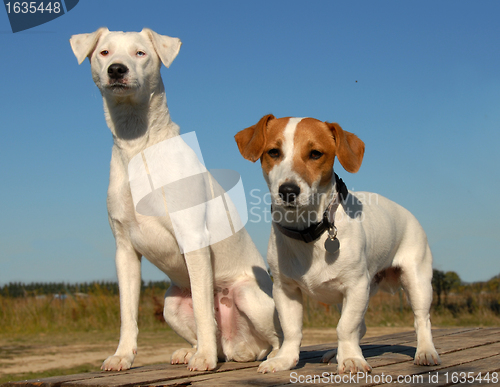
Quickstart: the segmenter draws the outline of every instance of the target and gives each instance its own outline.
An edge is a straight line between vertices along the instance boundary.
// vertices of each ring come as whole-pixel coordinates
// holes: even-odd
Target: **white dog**
[[[284,335],[284,342],[276,356],[262,363],[258,370],[263,373],[290,369],[297,364],[302,335],[303,293],[324,303],[342,303],[342,313],[337,328],[339,342],[337,354],[338,372],[364,372],[372,370],[362,353],[359,342],[365,331],[364,317],[369,298],[379,287],[393,289],[401,285],[407,293],[415,316],[415,326],[418,342],[414,364],[424,365],[439,364],[440,360],[433,344],[429,314],[432,297],[432,257],[424,231],[416,219],[405,209],[393,202],[376,194],[363,192],[350,192],[332,170],[335,156],[348,172],[355,173],[360,168],[364,152],[364,143],[354,134],[342,130],[338,124],[325,123],[311,118],[277,118],[268,114],[255,125],[240,132],[235,136],[240,151],[244,158],[254,162],[260,158],[264,175],[270,190],[272,199],[273,223],[267,257],[274,279],[273,294]],[[327,363],[335,354],[332,350],[322,358]]]
[[[233,236],[209,247],[203,247],[196,251],[182,254],[169,216],[143,216],[135,210],[129,182],[128,165],[132,158],[158,143],[179,135],[179,127],[171,121],[160,71],[161,63],[168,67],[178,54],[181,44],[179,39],[160,35],[147,28],[139,32],[111,32],[106,28],[101,28],[95,32],[71,36],[70,43],[80,65],[88,56],[91,66],[92,76],[103,97],[105,117],[113,136],[113,143],[107,204],[110,224],[116,240],[116,264],[120,291],[121,325],[120,339],[116,353],[105,360],[102,366],[103,370],[122,370],[130,368],[137,353],[137,322],[141,275],[141,256],[145,257],[171,278],[171,285],[165,297],[164,316],[168,324],[181,336],[191,344],[193,348],[177,350],[171,357],[172,364],[187,363],[190,370],[210,370],[215,368],[218,359],[241,361],[263,360],[272,348],[278,348],[279,342],[277,318],[271,294],[272,285],[263,260],[244,228]]]

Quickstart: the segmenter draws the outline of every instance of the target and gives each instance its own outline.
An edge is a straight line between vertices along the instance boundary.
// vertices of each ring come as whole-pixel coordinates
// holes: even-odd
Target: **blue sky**
[[[74,34],[92,32],[103,25],[112,30],[139,31],[146,26],[162,34],[178,37],[184,42],[179,55],[169,69],[162,69],[171,116],[184,133],[195,130],[208,168],[231,168],[241,173],[251,212],[247,228],[265,257],[270,224],[261,219],[269,208],[259,201],[267,191],[259,166],[242,159],[232,136],[269,112],[277,116],[311,116],[322,120],[338,122],[344,129],[355,133],[366,143],[366,154],[360,171],[352,176],[336,163],[336,170],[350,189],[377,192],[405,206],[417,216],[427,233],[437,270],[456,271],[464,281],[486,280],[500,273],[500,153],[498,149],[500,141],[500,3],[496,1],[250,1],[150,1],[83,0],[67,14],[41,26],[15,34],[11,33],[6,11],[0,9],[1,75],[0,101],[1,127],[0,156],[0,284],[12,281],[68,281],[115,280],[114,241],[107,221],[106,198],[112,138],[104,120],[101,95],[91,79],[88,59],[79,67],[67,40]],[[166,277],[145,261],[143,275],[144,280],[160,280]]]

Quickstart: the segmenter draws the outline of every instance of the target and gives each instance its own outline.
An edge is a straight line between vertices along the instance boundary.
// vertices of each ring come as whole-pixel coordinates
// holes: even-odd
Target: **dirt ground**
[[[75,367],[84,364],[90,364],[98,370],[103,360],[114,352],[118,340],[97,334],[88,333],[83,335],[61,335],[31,338],[25,340],[6,338],[0,338],[0,374],[17,374],[31,372],[41,372],[52,369],[59,369]],[[168,362],[172,352],[184,346],[184,341],[171,332],[147,332],[139,334],[139,347],[138,354],[134,362],[134,366]],[[335,328],[325,328],[317,329],[309,328],[304,330],[302,345],[310,345],[333,342],[337,340]],[[413,327],[402,327],[398,328],[386,327],[368,328],[366,337],[378,336],[406,331],[413,331]]]

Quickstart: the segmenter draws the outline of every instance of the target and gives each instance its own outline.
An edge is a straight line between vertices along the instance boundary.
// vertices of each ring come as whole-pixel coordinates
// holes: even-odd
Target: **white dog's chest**
[[[335,278],[321,282],[318,282],[313,279],[312,281],[307,281],[311,278],[305,278],[298,282],[299,286],[303,292],[312,298],[316,300],[324,303],[329,305],[334,304],[342,303],[345,287],[341,281]]]
[[[189,285],[189,278],[184,258],[181,254],[174,234],[172,225],[168,217],[145,216],[137,213],[134,208],[129,186],[127,179],[122,178],[109,186],[107,200],[110,223],[115,237],[124,236],[129,240],[133,248],[170,277],[170,279],[179,285]]]
[[[343,262],[339,262],[338,255],[332,255],[325,252],[320,242],[316,244],[305,244],[302,242],[291,240],[282,240],[287,237],[279,235],[277,237],[280,253],[280,261],[275,257],[267,257],[272,268],[276,263],[279,267],[280,276],[296,283],[303,292],[312,298],[328,304],[341,303],[346,286],[346,281]],[[284,254],[285,249],[288,253]],[[287,259],[283,259],[286,255]]]

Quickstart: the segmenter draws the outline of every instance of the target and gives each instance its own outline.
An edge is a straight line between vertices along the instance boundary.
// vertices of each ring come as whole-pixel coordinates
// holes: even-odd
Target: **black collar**
[[[333,227],[333,221],[330,223],[328,213],[331,203],[324,212],[321,221],[310,225],[309,227],[303,230],[298,230],[285,227],[275,222],[274,223],[278,230],[283,234],[288,237],[308,243],[315,241],[327,230]],[[335,173],[336,189],[341,201],[345,201],[348,194],[348,189],[340,177]]]

